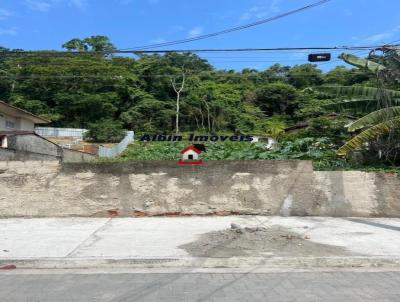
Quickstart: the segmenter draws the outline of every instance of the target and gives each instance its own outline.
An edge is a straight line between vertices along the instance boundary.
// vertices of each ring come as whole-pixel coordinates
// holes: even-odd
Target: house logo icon
[[[199,160],[199,155],[203,152],[194,146],[189,146],[181,151],[181,153],[183,158],[177,163],[184,165],[198,165],[203,164],[203,162],[200,158]]]

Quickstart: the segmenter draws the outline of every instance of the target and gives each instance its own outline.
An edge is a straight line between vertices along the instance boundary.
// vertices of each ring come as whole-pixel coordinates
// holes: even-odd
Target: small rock
[[[153,205],[153,201],[148,200],[150,201],[145,201],[144,204],[144,208],[148,208],[152,206]]]
[[[257,228],[253,228],[245,227],[245,231],[248,232],[253,233],[257,231]]]
[[[3,250],[3,252],[7,252],[8,254],[9,250]]]
[[[235,230],[240,229],[242,229],[240,225],[233,223],[231,223],[231,229]]]

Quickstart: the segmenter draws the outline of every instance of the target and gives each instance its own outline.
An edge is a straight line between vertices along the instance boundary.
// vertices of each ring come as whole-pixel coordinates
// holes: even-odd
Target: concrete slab
[[[74,250],[87,239],[92,237],[93,233],[107,223],[111,219],[87,219],[81,218],[59,219],[48,218],[50,219],[4,219],[0,220],[0,259],[15,258],[29,258],[52,257],[65,257]]]
[[[39,267],[56,268],[71,267],[75,268],[86,267],[172,267],[177,266],[214,267],[221,265],[228,267],[240,267],[244,265],[301,267],[302,266],[331,266],[340,265],[344,266],[383,265],[400,266],[400,228],[400,219],[366,219],[303,217],[284,217],[233,216],[227,217],[148,218],[139,219],[123,218],[112,219],[94,218],[9,219],[0,220],[0,264],[17,263],[19,267],[32,268]],[[297,234],[302,238],[307,238],[307,244],[316,244],[307,257],[297,254],[293,248],[293,254],[283,257],[273,253],[267,253],[263,256],[255,252],[245,257],[235,257],[228,254],[221,258],[209,259],[194,257],[181,246],[195,242],[207,234],[231,229],[231,222],[243,227],[281,228]],[[344,249],[345,254],[324,256],[319,249],[321,245]]]

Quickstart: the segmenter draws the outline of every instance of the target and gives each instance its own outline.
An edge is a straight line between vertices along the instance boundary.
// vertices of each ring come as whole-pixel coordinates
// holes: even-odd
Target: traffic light
[[[309,62],[321,62],[330,61],[331,59],[331,54],[329,53],[322,53],[320,54],[309,54],[308,59]]]

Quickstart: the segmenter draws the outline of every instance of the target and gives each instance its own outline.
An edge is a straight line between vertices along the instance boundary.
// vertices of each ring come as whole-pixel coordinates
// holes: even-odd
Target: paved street
[[[372,301],[377,302],[400,301],[400,272],[324,272],[258,273],[241,274],[237,273],[215,273],[139,274],[74,274],[70,273],[62,274],[16,274],[12,273],[0,273],[0,302],[87,302],[100,301],[114,302],[149,301],[270,301],[276,302],[283,301],[313,301],[336,302],[341,301],[361,302]]]

